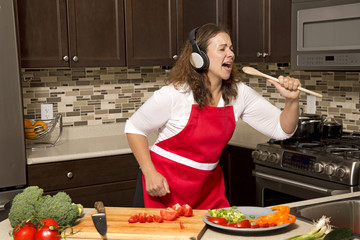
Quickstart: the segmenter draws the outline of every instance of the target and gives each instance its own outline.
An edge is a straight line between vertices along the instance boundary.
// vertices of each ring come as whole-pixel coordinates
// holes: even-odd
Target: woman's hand
[[[271,79],[267,79],[269,82],[275,86],[283,97],[290,100],[291,99],[298,99],[300,94],[300,92],[298,89],[299,86],[301,86],[301,84],[299,80],[295,78],[279,76],[278,78],[279,82],[279,83]]]
[[[168,184],[166,178],[156,171],[153,171],[152,173],[148,175],[144,175],[145,179],[146,189],[149,195],[153,197],[162,197],[169,193],[170,193],[169,185]]]

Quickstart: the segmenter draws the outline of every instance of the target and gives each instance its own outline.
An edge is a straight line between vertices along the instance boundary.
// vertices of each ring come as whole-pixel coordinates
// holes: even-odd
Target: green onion
[[[331,231],[330,218],[328,218],[324,216],[322,216],[318,221],[313,223],[314,227],[311,231],[304,235],[300,235],[285,239],[288,240],[323,240],[326,235]]]
[[[228,210],[226,209],[209,209],[208,211],[210,216],[215,217],[220,217],[225,219],[230,223],[236,223],[246,219],[245,215],[240,212],[236,207],[232,207],[232,208]]]

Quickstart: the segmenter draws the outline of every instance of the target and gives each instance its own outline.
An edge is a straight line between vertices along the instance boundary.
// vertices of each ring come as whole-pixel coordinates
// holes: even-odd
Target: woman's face
[[[209,59],[210,63],[208,71],[208,76],[211,81],[228,80],[230,77],[233,64],[235,57],[231,40],[229,35],[224,32],[220,32],[214,37],[209,40],[209,44],[207,50],[207,55]]]

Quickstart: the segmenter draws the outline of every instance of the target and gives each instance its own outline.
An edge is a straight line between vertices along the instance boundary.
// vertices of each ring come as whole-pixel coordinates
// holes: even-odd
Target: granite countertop
[[[297,221],[285,228],[272,231],[259,233],[255,234],[254,233],[232,232],[225,231],[211,228],[207,228],[204,234],[201,238],[201,240],[244,240],[255,239],[278,240],[283,240],[290,237],[298,235],[305,234],[310,231],[313,227],[310,223],[297,219]],[[360,192],[356,192],[354,193],[350,193],[339,195],[308,200],[285,204],[283,204],[291,207],[295,207],[306,206],[312,204],[329,202],[330,201],[346,199],[356,197],[360,197]],[[8,234],[11,230],[10,224],[7,218],[6,220],[0,222],[0,240],[9,240],[13,239]],[[85,215],[93,210],[93,209],[88,208],[84,210]],[[353,239],[360,239],[356,237]]]
[[[116,155],[131,153],[124,130],[125,123],[119,123],[117,124],[112,124],[97,126],[67,127],[63,129],[63,133],[59,142],[53,147],[39,147],[34,150],[27,149],[27,164],[36,164],[71,160]],[[258,143],[264,143],[270,139],[258,132],[242,121],[239,121],[236,128],[233,136],[229,142],[230,145],[254,149]],[[149,143],[150,145],[154,143],[156,139],[156,134],[149,135]]]

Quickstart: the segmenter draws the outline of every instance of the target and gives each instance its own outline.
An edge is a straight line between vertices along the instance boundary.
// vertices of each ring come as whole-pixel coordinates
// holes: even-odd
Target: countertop
[[[98,126],[91,126],[71,127],[63,128],[63,133],[59,142],[53,147],[45,147],[41,144],[36,150],[27,149],[27,164],[36,164],[89,158],[124,154],[131,153],[131,150],[128,144],[124,130],[125,123],[119,123],[117,124],[110,124]],[[268,142],[269,138],[258,132],[242,121],[239,121],[234,132],[233,136],[229,142],[230,145],[254,149],[258,143]],[[149,135],[149,144],[152,145],[156,139],[156,134]]]
[[[207,228],[204,234],[201,238],[201,240],[243,240],[256,239],[277,240],[281,240],[297,235],[301,234],[305,234],[310,231],[314,227],[309,223],[305,222],[297,218],[297,221],[285,228],[272,231],[264,232],[258,234],[250,233],[221,231],[216,229],[211,228]],[[301,201],[292,203],[284,204],[293,207],[305,206],[310,204],[321,203],[331,201],[351,198],[356,197],[360,197],[360,191],[355,193],[351,193],[321,198],[310,200]],[[12,239],[8,234],[11,230],[10,224],[7,218],[6,220],[0,222],[0,240],[10,240]],[[84,213],[87,214],[94,209],[85,209]],[[360,239],[360,238],[353,238],[356,239]]]

